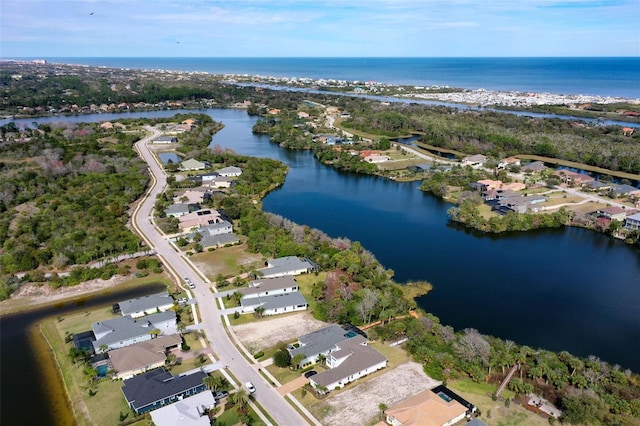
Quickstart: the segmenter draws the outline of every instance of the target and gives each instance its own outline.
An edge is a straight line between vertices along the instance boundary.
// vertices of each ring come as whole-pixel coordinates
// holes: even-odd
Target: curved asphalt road
[[[156,229],[151,221],[151,215],[157,195],[161,193],[166,187],[166,175],[164,171],[148,148],[147,143],[160,135],[160,131],[147,127],[153,134],[136,143],[136,148],[147,164],[154,180],[151,188],[146,197],[138,207],[133,216],[134,223],[149,245],[179,277],[189,277],[196,286],[193,292],[199,305],[199,310],[202,321],[202,327],[213,350],[218,356],[220,362],[226,365],[241,384],[251,381],[257,390],[252,397],[265,409],[278,425],[303,425],[308,423],[255,369],[241,354],[231,341],[224,328],[219,310],[213,295],[204,281],[194,272],[181,253],[176,252],[173,248]]]

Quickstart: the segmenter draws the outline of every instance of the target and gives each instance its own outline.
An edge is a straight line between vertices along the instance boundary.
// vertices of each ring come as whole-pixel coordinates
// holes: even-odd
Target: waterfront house
[[[449,426],[461,421],[466,417],[467,412],[467,408],[459,402],[443,393],[438,394],[430,390],[426,390],[400,402],[385,410],[385,420],[388,425],[395,426]]]
[[[553,174],[561,179],[563,183],[570,185],[584,186],[592,182],[595,182],[595,178],[592,177],[586,174],[574,172],[569,170],[558,170],[553,172]]]
[[[640,230],[640,213],[636,213],[634,214],[629,216],[625,218],[625,229],[632,231],[636,230]]]
[[[205,386],[202,381],[208,376],[203,371],[197,370],[191,374],[186,375],[174,376],[171,373],[159,368],[131,378],[124,381],[122,391],[129,407],[137,414],[142,414],[183,399],[186,397],[197,394],[205,390]]]
[[[387,367],[387,358],[379,352],[367,345],[367,339],[361,336],[357,335],[355,337],[346,339],[337,343],[326,357],[326,364],[330,369],[315,375],[310,378],[310,384],[321,393],[325,393],[345,385],[383,368]]]
[[[525,165],[521,168],[521,172],[525,173],[529,173],[533,174],[540,173],[548,169],[548,167],[544,165],[545,164],[541,161],[534,161]]]
[[[316,265],[307,259],[302,259],[292,256],[285,257],[269,260],[266,265],[267,267],[258,271],[265,278],[274,278],[289,275],[298,275],[304,273],[308,273],[317,269]]]
[[[177,348],[182,342],[182,338],[176,334],[170,334],[129,346],[113,350],[108,353],[109,359],[118,379],[127,379],[150,370],[161,367],[165,364],[166,360],[167,351],[173,348]]]
[[[95,352],[98,353],[123,347],[150,340],[157,334],[174,332],[176,325],[176,314],[172,311],[166,311],[136,319],[129,316],[120,317],[109,320],[92,323],[92,330],[96,340],[92,342]]]
[[[462,166],[480,167],[484,165],[488,160],[488,159],[489,158],[484,155],[480,154],[476,154],[476,155],[467,156],[462,159]]]
[[[166,292],[159,293],[118,302],[117,306],[124,317],[128,315],[133,318],[137,318],[159,312],[163,312],[171,309],[174,305],[174,299]]]
[[[520,166],[521,164],[520,160],[518,158],[514,157],[508,157],[499,161],[498,165],[497,167],[501,169],[502,169],[513,166]]]
[[[627,215],[627,210],[616,206],[608,206],[610,207],[605,207],[597,210],[595,214],[599,217],[603,217],[607,218],[611,220],[624,221]]]
[[[633,197],[640,197],[640,189],[630,185],[626,184],[613,184],[611,190],[616,197],[628,196]]]
[[[185,398],[174,403],[160,408],[151,412],[151,418],[155,426],[211,426],[211,421],[207,412],[215,407],[215,399],[212,391],[204,391],[192,396]]]
[[[221,176],[226,177],[237,177],[241,175],[242,174],[242,170],[238,167],[233,166],[229,166],[215,171]]]

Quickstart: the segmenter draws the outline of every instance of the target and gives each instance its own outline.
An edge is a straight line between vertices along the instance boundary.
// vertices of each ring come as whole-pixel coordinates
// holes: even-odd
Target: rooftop
[[[159,293],[118,302],[122,315],[128,315],[166,305],[172,305],[174,302],[173,298],[166,292]]]

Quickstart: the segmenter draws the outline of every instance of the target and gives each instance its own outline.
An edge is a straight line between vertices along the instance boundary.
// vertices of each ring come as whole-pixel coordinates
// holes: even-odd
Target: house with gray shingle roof
[[[234,166],[230,166],[215,171],[221,176],[228,177],[236,177],[241,175],[243,170],[239,168]]]
[[[302,336],[298,337],[298,347],[291,346],[287,348],[292,358],[300,353],[305,354],[305,359],[300,364],[314,363],[318,361],[318,356],[322,355],[326,356],[334,349],[337,343],[343,341],[352,335],[336,323],[329,326]]]
[[[169,206],[165,209],[165,215],[168,216],[177,217],[181,217],[187,215],[190,211],[189,204],[183,203],[179,203],[177,204],[173,204]]]
[[[295,256],[289,256],[270,260],[267,263],[267,268],[259,270],[263,277],[268,278],[280,277],[287,275],[297,275],[310,272],[318,268],[316,265],[307,259],[301,259]]]
[[[360,378],[383,368],[387,367],[387,358],[379,352],[367,345],[367,339],[358,335],[358,336],[338,342],[326,358],[326,363],[331,369],[310,377],[310,384],[321,393],[325,393],[337,388],[342,387]]]
[[[197,371],[191,374],[176,376],[159,368],[140,375],[136,376],[124,381],[122,391],[129,406],[137,414],[141,414],[181,400],[186,397],[205,391],[206,388],[202,381],[208,376],[202,371]]]
[[[92,324],[92,330],[95,336],[96,340],[92,342],[95,352],[99,353],[103,352],[103,344],[107,351],[123,347],[150,340],[153,338],[154,334],[166,332],[174,332],[176,325],[176,314],[172,311],[165,311],[134,320],[131,316],[125,316]]]
[[[154,313],[167,311],[174,306],[174,299],[166,292],[162,292],[160,293],[144,296],[119,302],[118,303],[119,308],[123,316],[129,315],[133,318],[137,318]]]
[[[294,292],[282,293],[270,295],[254,297],[244,297],[241,299],[242,313],[254,313],[256,308],[260,307],[263,309],[262,316],[268,316],[298,311],[307,310],[308,304],[303,295],[297,291]]]
[[[255,280],[249,283],[248,287],[239,289],[244,298],[262,297],[264,296],[294,292],[299,290],[298,284],[292,276],[285,276],[281,277]]]

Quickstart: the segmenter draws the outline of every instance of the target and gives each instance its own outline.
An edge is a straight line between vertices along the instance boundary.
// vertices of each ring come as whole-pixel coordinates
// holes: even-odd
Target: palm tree
[[[380,411],[380,419],[382,419],[384,415],[384,411],[388,408],[386,404],[382,402],[378,405],[378,407]]]
[[[234,403],[239,407],[245,407],[248,403],[249,399],[249,395],[247,393],[244,389],[239,389],[239,390],[232,394]]]

